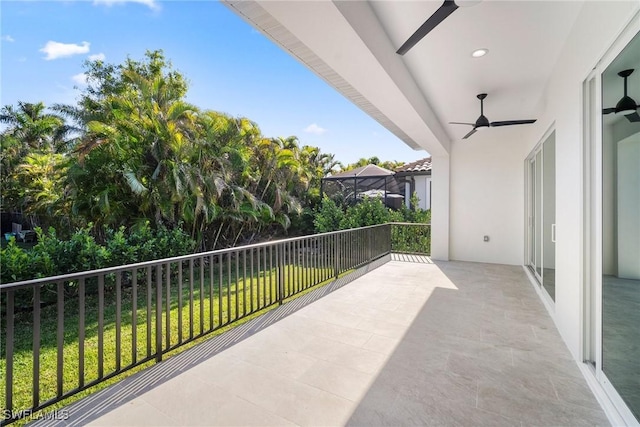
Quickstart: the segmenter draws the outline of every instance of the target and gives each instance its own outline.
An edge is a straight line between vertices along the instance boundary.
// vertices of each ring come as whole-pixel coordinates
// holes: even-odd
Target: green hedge
[[[316,214],[314,221],[315,231],[319,233],[327,232],[393,222],[430,223],[430,210],[424,210],[417,208],[410,209],[403,205],[399,210],[393,210],[386,207],[381,199],[377,198],[365,198],[354,205],[351,205],[345,208],[339,206],[331,199],[325,196]],[[417,198],[412,196],[412,206],[417,206]]]
[[[333,200],[326,197],[322,200],[322,204],[316,213],[314,223],[316,232],[326,232],[394,222],[417,223],[413,225],[393,225],[391,229],[391,243],[393,251],[401,253],[430,254],[431,231],[430,226],[417,224],[430,224],[430,210],[417,209],[418,201],[415,193],[411,200],[411,204],[414,208],[408,208],[403,205],[398,211],[387,208],[379,198],[366,198],[353,205],[343,208],[337,205]]]
[[[170,230],[162,226],[154,230],[147,224],[127,230],[123,227],[117,230],[105,229],[104,243],[98,243],[89,228],[77,230],[69,240],[61,240],[56,235],[56,229],[50,228],[47,233],[37,228],[37,244],[30,249],[23,249],[17,245],[14,238],[10,239],[7,246],[0,251],[0,283],[6,283],[65,274],[182,255],[193,252],[196,242],[178,227]]]
[[[415,225],[391,225],[391,248],[393,252],[430,255],[430,250],[431,230],[430,226],[417,224]]]

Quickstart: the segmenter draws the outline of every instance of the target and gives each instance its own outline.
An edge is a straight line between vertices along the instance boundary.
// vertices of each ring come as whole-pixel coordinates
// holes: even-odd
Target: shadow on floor
[[[352,414],[347,424],[361,426],[384,425],[493,425],[609,425],[608,420],[587,385],[539,298],[520,267],[458,262],[435,262],[442,274],[439,287],[434,288],[412,323]]]
[[[285,303],[281,306],[215,337],[206,340],[192,348],[126,378],[121,381],[64,408],[70,417],[66,420],[52,420],[42,419],[29,424],[33,426],[52,426],[56,425],[77,426],[84,425],[156,387],[185,372],[197,365],[213,357],[228,348],[248,338],[314,302],[335,291],[373,270],[389,262],[391,255],[387,255],[331,283]]]

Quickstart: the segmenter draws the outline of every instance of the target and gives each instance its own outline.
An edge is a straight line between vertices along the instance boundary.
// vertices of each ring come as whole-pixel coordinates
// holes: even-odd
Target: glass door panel
[[[640,420],[640,179],[640,120],[633,115],[621,114],[602,114],[602,336],[602,369],[608,379],[635,416]],[[640,34],[637,34],[602,74],[602,103],[605,108],[612,106],[623,96],[623,80],[626,76],[630,97],[640,101]]]
[[[539,280],[542,278],[542,257],[543,253],[542,236],[542,152],[539,150],[535,157],[534,164],[535,169],[534,184],[534,204],[533,208],[534,232],[533,238],[535,251],[534,265],[534,269]]]
[[[555,182],[555,132],[553,132],[543,144],[542,157],[543,157],[542,196],[543,200],[542,207],[542,221],[543,223],[541,232],[543,260],[542,267],[542,285],[549,295],[555,302],[555,239],[556,229]]]
[[[528,199],[529,203],[528,210],[528,256],[527,263],[537,280],[539,285],[550,295],[551,299],[555,301],[555,235],[556,231],[555,220],[555,131],[553,131],[538,148],[534,150],[528,158]]]

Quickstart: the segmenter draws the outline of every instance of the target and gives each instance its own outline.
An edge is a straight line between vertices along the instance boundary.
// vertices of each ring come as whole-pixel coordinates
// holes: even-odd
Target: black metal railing
[[[144,363],[162,360],[166,353],[197,339],[278,304],[315,286],[334,280],[343,274],[365,265],[391,252],[397,237],[396,227],[407,228],[401,224],[385,224],[263,243],[66,275],[0,285],[1,318],[0,373],[0,402],[4,407],[0,425],[6,425]]]
[[[391,231],[391,251],[397,253],[417,254],[424,255],[430,255],[431,243],[431,228],[430,224],[418,223],[390,223]]]

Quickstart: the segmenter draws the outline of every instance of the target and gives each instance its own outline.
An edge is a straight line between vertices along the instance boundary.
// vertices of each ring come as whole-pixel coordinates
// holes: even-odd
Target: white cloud
[[[83,41],[81,45],[71,43],[67,44],[53,41],[48,41],[43,48],[40,49],[40,51],[46,54],[45,60],[52,60],[71,56],[79,54],[84,54],[89,52],[90,48],[90,42]]]
[[[312,123],[304,129],[304,132],[320,135],[324,134],[327,130],[319,126],[315,123]]]
[[[80,73],[75,75],[74,75],[70,78],[79,86],[86,86],[87,84],[87,78],[88,76],[84,73]]]
[[[15,42],[15,40],[12,36],[8,35],[5,35],[1,37],[2,42],[3,41],[10,42]]]
[[[88,56],[88,59],[91,61],[104,61],[106,57],[104,53],[100,53],[96,54],[93,54]]]
[[[148,7],[153,10],[159,10],[160,6],[156,0],[94,0],[93,5],[104,5],[109,7],[117,4],[136,3],[144,5]]]

